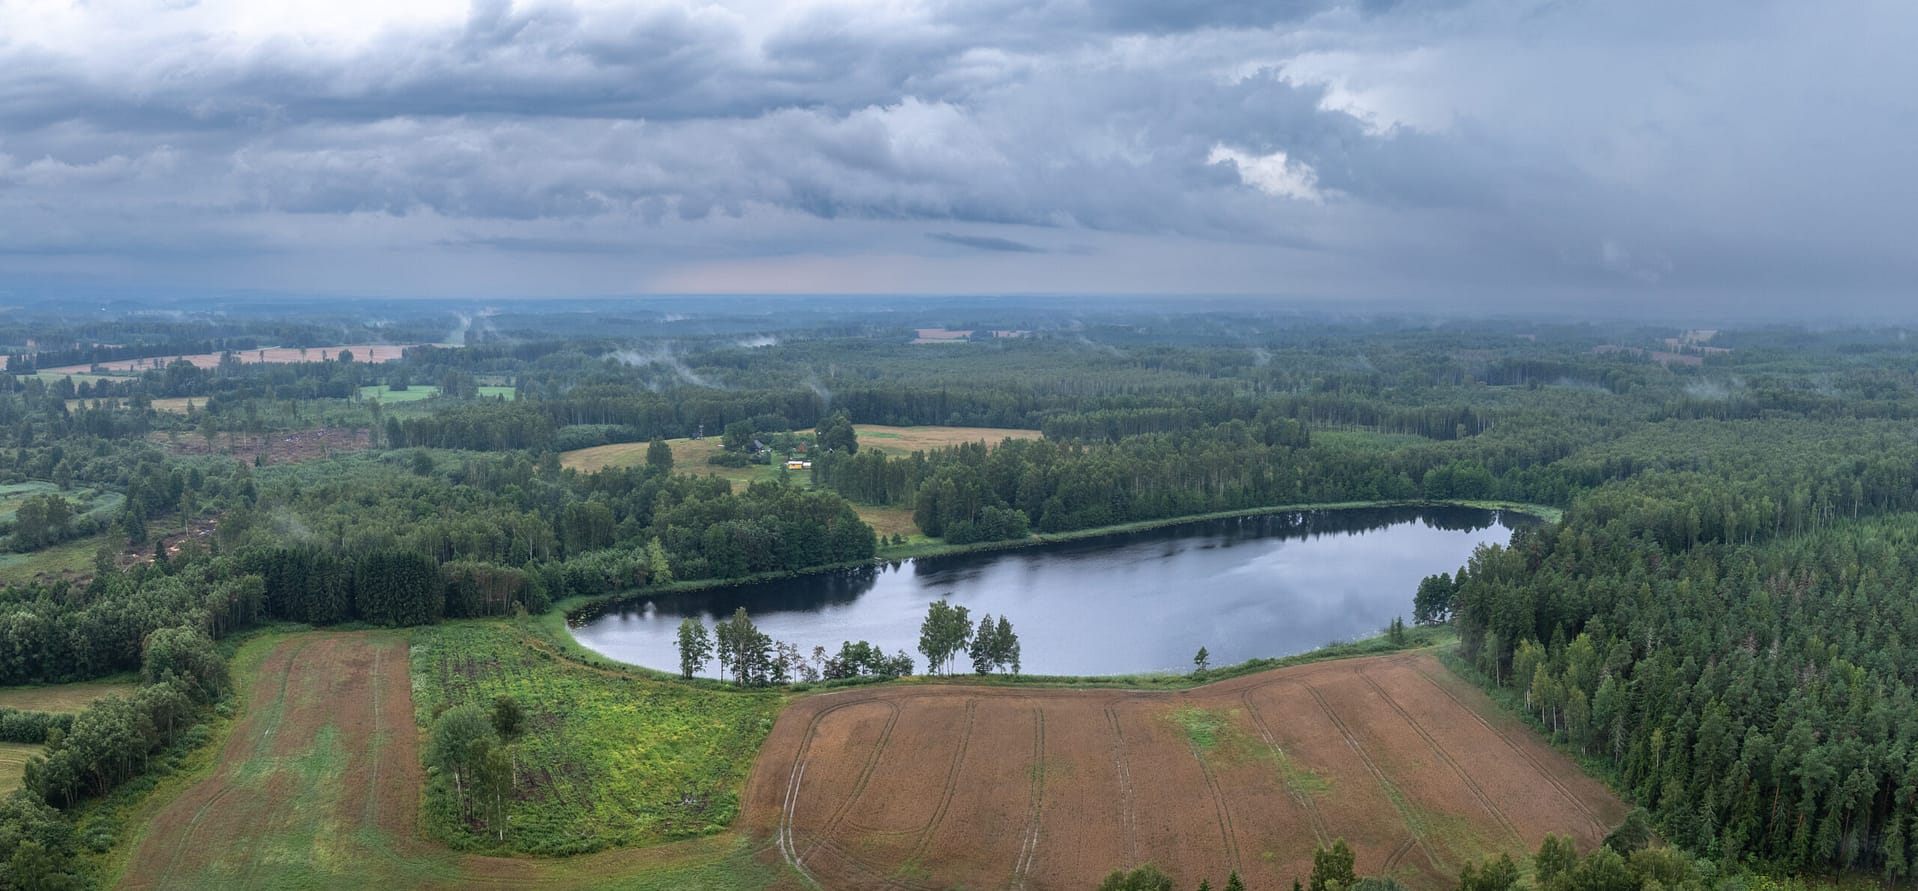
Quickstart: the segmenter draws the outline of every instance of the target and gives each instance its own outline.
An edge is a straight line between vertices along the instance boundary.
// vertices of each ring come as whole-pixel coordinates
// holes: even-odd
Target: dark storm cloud
[[[971,236],[953,233],[936,232],[927,234],[928,238],[983,251],[1022,253],[1047,253],[1046,249],[1034,245],[1005,238],[985,236]]]
[[[1796,287],[1825,276],[1863,293],[1918,274],[1900,234],[1918,193],[1900,151],[1918,127],[1902,88],[1918,71],[1904,47],[1918,37],[1918,11],[1884,0],[1835,9],[1717,0],[1676,8],[1645,0],[1609,4],[1448,0],[921,2],[478,2],[437,15],[370,3],[276,9],[211,0],[187,7],[0,6],[0,252],[44,276],[66,256],[111,252],[131,271],[154,257],[271,254],[325,270],[362,269],[367,290],[394,266],[451,251],[455,275],[494,255],[520,265],[600,263],[601,281],[641,288],[685,258],[953,258],[928,241],[998,254],[994,268],[1055,287],[1082,271],[1087,291],[1139,279],[1091,256],[1191,258],[1212,277],[1189,290],[1287,289],[1305,293],[1444,294]],[[1070,231],[1075,250],[1047,250],[995,225]],[[225,276],[295,275],[296,262],[225,270]]]
[[[1190,0],[1186,2],[1168,3],[1151,0],[1096,0],[1088,5],[1092,19],[1116,30],[1152,33],[1167,33],[1207,28],[1265,28],[1282,23],[1299,21],[1334,5],[1316,0]]]

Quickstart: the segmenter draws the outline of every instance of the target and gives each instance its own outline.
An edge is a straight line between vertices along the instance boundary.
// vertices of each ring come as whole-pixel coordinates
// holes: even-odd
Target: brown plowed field
[[[818,696],[795,702],[775,725],[748,785],[742,829],[776,839],[780,855],[827,889],[1087,888],[1112,869],[1153,862],[1186,888],[1236,868],[1253,888],[1281,888],[1309,874],[1314,846],[1341,837],[1354,847],[1359,874],[1390,875],[1418,889],[1451,887],[1461,866],[1499,852],[1529,852],[1548,833],[1568,834],[1588,850],[1628,811],[1626,806],[1428,655],[1403,654],[1296,666],[1177,693],[956,686],[894,686]]]

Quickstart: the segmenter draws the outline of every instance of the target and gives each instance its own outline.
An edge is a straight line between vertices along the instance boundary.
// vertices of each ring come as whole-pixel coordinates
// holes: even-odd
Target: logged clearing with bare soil
[[[260,434],[216,433],[211,440],[197,432],[152,433],[149,438],[172,455],[224,454],[247,460],[259,459],[267,463],[295,463],[328,458],[337,453],[362,450],[371,447],[368,431],[362,428],[323,427],[301,430],[269,432]]]
[[[1588,851],[1624,816],[1628,807],[1427,654],[1403,654],[1290,667],[1178,693],[951,686],[878,688],[800,700],[780,716],[748,785],[743,828],[774,838],[781,855],[822,887],[834,889],[1090,888],[1112,869],[1155,863],[1186,888],[1236,869],[1252,888],[1281,888],[1309,874],[1314,847],[1342,837],[1354,848],[1360,875],[1386,875],[1423,890],[1452,887],[1460,867],[1489,855],[1533,851],[1546,833],[1569,834]]]
[[[253,674],[243,717],[231,728],[213,771],[147,815],[118,887],[126,889],[462,889],[466,888],[637,889],[727,889],[764,886],[775,855],[769,847],[756,849],[738,836],[715,836],[686,842],[554,860],[463,855],[419,837],[422,774],[408,669],[408,638],[396,632],[307,633],[274,642]]]

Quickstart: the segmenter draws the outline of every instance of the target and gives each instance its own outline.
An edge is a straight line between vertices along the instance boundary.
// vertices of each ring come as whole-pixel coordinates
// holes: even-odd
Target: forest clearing
[[[1156,863],[1183,888],[1236,869],[1252,888],[1282,888],[1310,873],[1314,848],[1342,838],[1355,850],[1360,874],[1389,876],[1418,889],[1452,888],[1460,867],[1503,852],[1522,856],[1548,833],[1569,834],[1583,851],[1596,845],[1629,808],[1427,654],[1404,654],[1312,664],[1252,675],[1179,693],[919,686],[861,690],[802,699],[783,714],[764,750],[747,792],[745,828],[775,838],[783,858],[829,888],[1090,887],[1114,867]]]
[[[0,742],[0,793],[9,792],[19,787],[27,764],[30,759],[44,754],[45,746],[37,744]]]
[[[861,447],[897,456],[981,440],[991,447],[1007,438],[1038,439],[1041,431],[1026,429],[932,426],[903,427],[880,425],[854,425]],[[680,473],[717,476],[730,480],[735,491],[741,491],[752,481],[771,481],[779,478],[779,466],[757,464],[734,468],[711,464],[707,460],[723,451],[722,440],[717,434],[696,438],[680,438],[665,440],[673,452],[675,469]],[[561,466],[589,474],[603,469],[645,465],[648,442],[626,442],[572,450],[561,453]],[[911,523],[910,511],[889,510],[861,505],[860,516],[882,534],[918,535],[917,527]],[[794,478],[805,480],[805,471],[799,471]]]
[[[131,681],[97,680],[62,684],[9,686],[0,688],[0,708],[56,713],[78,713],[97,700],[110,695],[131,696],[137,691],[137,685]]]
[[[1005,439],[1039,439],[1042,435],[1039,430],[984,427],[917,426],[905,427],[899,426],[854,424],[862,448],[873,449],[896,455],[947,447],[972,442],[985,442],[988,447],[997,445]]]
[[[1040,431],[1027,429],[930,426],[906,427],[854,424],[861,447],[897,454],[981,441],[994,446],[1005,438],[1036,439],[1041,437]],[[587,473],[610,467],[644,465],[648,443],[643,441],[603,445],[563,452],[561,458],[562,466]],[[694,473],[761,472],[770,469],[762,466],[735,469],[706,464],[707,460],[722,450],[722,439],[715,434],[699,438],[681,438],[665,440],[673,451],[675,467],[681,471]]]

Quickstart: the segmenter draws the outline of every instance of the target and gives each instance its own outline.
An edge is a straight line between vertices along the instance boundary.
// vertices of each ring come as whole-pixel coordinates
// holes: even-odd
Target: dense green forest
[[[1235,305],[1190,315],[1086,304],[929,303],[917,319],[849,300],[779,317],[748,305],[701,314],[513,307],[476,322],[438,308],[379,307],[380,327],[331,308],[230,310],[197,318],[19,312],[0,328],[0,534],[9,553],[0,564],[0,683],[68,681],[141,671],[140,695],[104,702],[68,722],[0,716],[0,735],[50,741],[48,755],[0,808],[0,882],[56,873],[81,844],[59,810],[122,785],[182,740],[225,690],[219,642],[264,623],[412,625],[526,611],[657,583],[786,573],[886,556],[860,509],[909,509],[923,544],[994,541],[1229,510],[1369,501],[1498,500],[1563,508],[1563,516],[1420,588],[1419,617],[1458,624],[1463,662],[1514,693],[1564,743],[1601,761],[1665,836],[1709,861],[1815,871],[1852,868],[1906,880],[1918,861],[1918,366],[1918,350],[1899,331],[1762,328],[1716,332],[1708,350],[1657,326],[1316,318]],[[664,439],[720,437],[742,463],[755,439],[809,452],[812,470],[738,486],[672,454]],[[904,453],[860,445],[849,424],[1013,426],[1044,436]],[[274,346],[324,348],[378,341],[407,346],[401,361],[240,362],[234,353]],[[562,467],[563,450],[654,440],[646,462],[585,473]],[[1031,332],[990,342],[914,345],[908,323]],[[47,367],[226,352],[206,368],[180,360],[136,372],[49,374]],[[324,448],[296,446],[315,430],[333,431]]]

